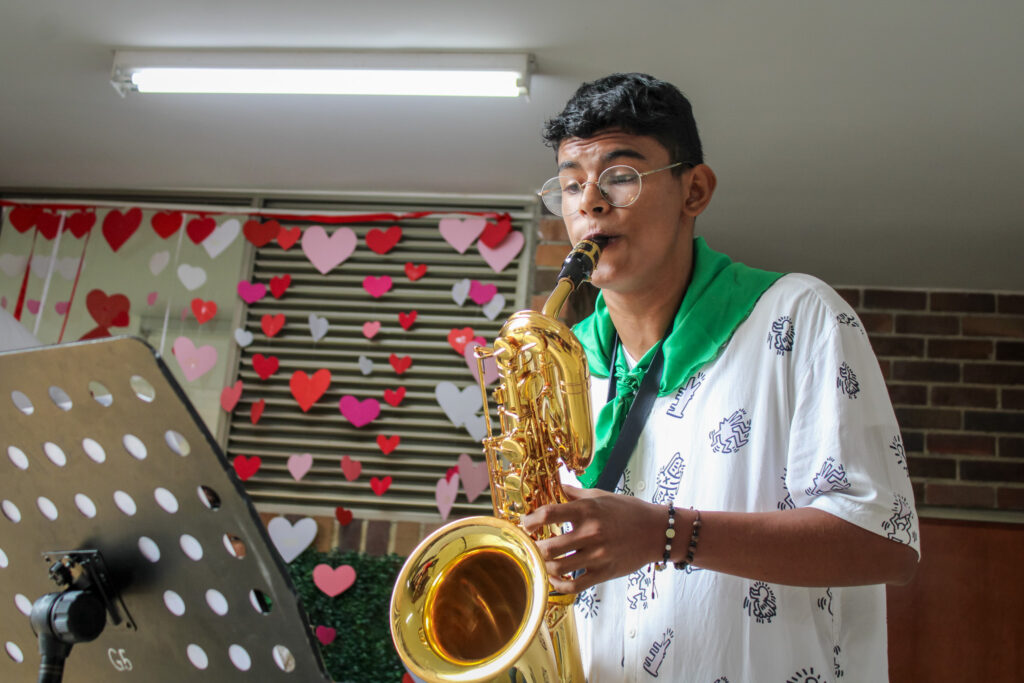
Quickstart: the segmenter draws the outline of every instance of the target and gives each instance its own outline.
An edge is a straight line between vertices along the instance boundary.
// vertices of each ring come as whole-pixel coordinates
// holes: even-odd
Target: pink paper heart
[[[154,291],[147,294],[147,304],[151,306],[155,304],[158,298],[158,292]]]
[[[495,272],[500,272],[511,263],[521,250],[524,244],[523,232],[513,231],[496,248],[492,248],[482,243],[478,243],[477,247],[482,257]]]
[[[362,331],[364,336],[368,339],[372,339],[379,331],[381,327],[381,323],[378,321],[368,321],[363,324]]]
[[[489,471],[486,462],[475,463],[468,454],[462,453],[458,459],[458,472],[468,501],[473,502],[489,485]]]
[[[191,340],[181,335],[174,342],[172,346],[172,352],[187,381],[194,381],[213,368],[217,361],[218,355],[215,347],[208,345],[197,348]]]
[[[236,406],[241,396],[243,387],[243,381],[239,379],[231,386],[223,387],[220,398],[221,407],[227,412],[231,412]]]
[[[356,572],[350,565],[343,565],[337,568],[333,568],[326,564],[319,564],[312,571],[313,582],[320,590],[330,597],[334,597],[340,594],[352,586],[356,579]]]
[[[373,298],[379,298],[392,289],[392,279],[386,275],[377,277],[373,276],[366,276],[362,283],[364,290],[368,292]]]
[[[479,305],[485,305],[493,299],[497,292],[497,286],[494,284],[483,284],[476,280],[472,280],[470,285],[469,294],[469,298]]]
[[[479,373],[477,360],[474,354],[474,349],[484,345],[481,338],[477,338],[466,345],[464,352],[464,358],[469,369],[475,380],[479,383]],[[484,359],[483,363],[484,367],[484,382],[485,386],[489,385],[495,381],[498,377],[498,371],[495,359],[492,357]]]
[[[301,242],[302,249],[305,255],[319,272],[326,274],[347,259],[355,251],[357,240],[354,231],[346,227],[338,228],[330,237],[322,226],[314,225],[304,231]]]
[[[443,238],[460,253],[464,253],[483,231],[486,226],[486,220],[482,218],[459,219],[455,218],[446,218],[439,221],[439,230]]]
[[[289,472],[296,481],[300,481],[311,468],[313,463],[313,456],[308,453],[303,454],[297,454],[289,456],[287,463],[287,467]]]
[[[334,628],[321,625],[316,627],[315,632],[317,638],[322,645],[326,646],[331,644],[336,638],[338,632]]]
[[[32,315],[38,314],[41,304],[39,300],[31,299],[26,302],[27,309]]]
[[[380,404],[376,399],[370,398],[361,401],[354,396],[346,395],[341,398],[339,402],[339,409],[341,413],[354,427],[359,428],[368,424],[378,417],[380,412]]]
[[[448,518],[458,492],[458,487],[460,478],[458,473],[449,478],[441,477],[437,482],[435,490],[435,500],[443,521]]]
[[[247,281],[239,281],[237,287],[237,291],[240,297],[248,304],[252,304],[262,299],[266,294],[267,290],[265,285],[261,283],[251,283]]]
[[[349,481],[353,481],[359,477],[362,469],[362,465],[360,461],[352,459],[350,456],[346,455],[342,457],[341,464],[341,468],[345,477]]]
[[[55,304],[55,310],[57,314],[63,316],[68,312],[70,306],[70,302],[66,301],[60,301]]]

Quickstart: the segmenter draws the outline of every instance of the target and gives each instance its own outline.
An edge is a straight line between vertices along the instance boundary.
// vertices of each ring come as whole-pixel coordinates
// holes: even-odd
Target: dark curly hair
[[[630,134],[653,137],[668,150],[672,162],[683,162],[684,166],[672,170],[674,174],[682,173],[685,168],[703,163],[703,151],[690,103],[683,93],[672,84],[641,73],[621,73],[607,76],[580,86],[559,115],[546,121],[543,133],[544,142],[557,151],[560,144],[568,138],[587,138],[607,129],[618,129]]]

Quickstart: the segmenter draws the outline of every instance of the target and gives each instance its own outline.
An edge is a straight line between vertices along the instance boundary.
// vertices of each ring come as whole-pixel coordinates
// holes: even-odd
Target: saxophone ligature
[[[528,535],[519,525],[521,517],[546,504],[567,502],[559,480],[560,463],[580,474],[593,456],[593,430],[589,392],[589,371],[584,351],[570,328],[556,318],[570,293],[591,276],[605,242],[599,238],[579,242],[566,258],[556,286],[540,311],[518,311],[506,321],[492,347],[478,347],[476,354],[489,431],[483,443],[489,471],[494,517],[468,517],[443,526],[424,539],[408,558],[396,581],[391,600],[390,621],[393,643],[410,673],[429,683],[524,682],[585,683],[573,611],[574,596],[553,592],[535,541],[561,533],[555,524]],[[482,365],[486,358],[493,358],[501,381],[493,393],[501,432],[492,432]]]

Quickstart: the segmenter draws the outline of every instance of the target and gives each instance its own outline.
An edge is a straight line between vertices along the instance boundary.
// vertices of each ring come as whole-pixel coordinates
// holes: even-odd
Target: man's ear
[[[689,216],[694,218],[702,213],[708,207],[717,184],[717,179],[711,168],[704,164],[700,164],[687,171],[684,175],[689,177],[686,183],[686,196],[684,200],[684,212]]]

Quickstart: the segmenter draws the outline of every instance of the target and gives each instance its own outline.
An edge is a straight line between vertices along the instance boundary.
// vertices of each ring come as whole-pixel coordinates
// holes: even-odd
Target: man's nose
[[[607,211],[610,206],[600,189],[597,182],[589,181],[582,186],[582,193],[580,199],[579,211],[584,214],[598,214]]]

